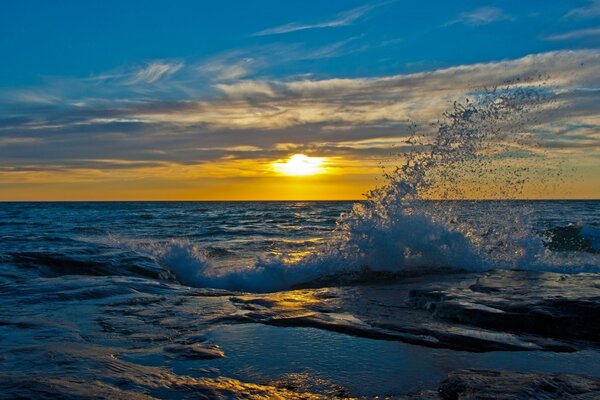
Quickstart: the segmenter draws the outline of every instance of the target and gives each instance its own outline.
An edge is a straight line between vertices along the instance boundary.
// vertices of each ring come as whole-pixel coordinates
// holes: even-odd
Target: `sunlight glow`
[[[295,154],[286,161],[284,162],[275,162],[271,164],[275,171],[281,174],[289,176],[302,176],[318,174],[324,172],[323,163],[324,163],[324,159],[320,157],[310,157],[303,154]]]

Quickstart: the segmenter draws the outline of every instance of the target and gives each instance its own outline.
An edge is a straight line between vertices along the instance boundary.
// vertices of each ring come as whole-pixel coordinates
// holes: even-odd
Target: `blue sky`
[[[201,59],[215,57],[224,52],[273,45],[293,45],[309,51],[346,41],[335,57],[303,60],[263,68],[260,72],[272,76],[311,72],[320,76],[342,76],[346,77],[388,74],[431,69],[452,65],[520,57],[528,54],[560,49],[596,46],[600,35],[582,40],[543,40],[549,36],[598,26],[598,18],[564,18],[570,10],[589,6],[588,1],[499,1],[493,2],[459,1],[422,1],[368,2],[351,0],[337,1],[181,1],[24,1],[3,3],[0,15],[0,51],[4,59],[0,66],[0,86],[5,87],[37,85],[47,76],[89,76],[123,66],[159,59]],[[307,29],[259,36],[255,33],[288,24],[306,25]],[[352,10],[356,10],[356,17],[332,27],[312,28],[307,27],[342,19]]]
[[[346,160],[353,176],[364,176],[361,189],[372,184],[373,168],[393,143],[406,137],[406,120],[430,123],[456,98],[478,87],[497,84],[514,78],[545,74],[552,89],[564,97],[566,106],[549,117],[546,126],[535,128],[556,157],[578,158],[586,186],[600,184],[600,171],[594,161],[600,146],[597,126],[600,47],[600,1],[312,1],[25,1],[2,3],[0,17],[0,185],[7,198],[22,198],[33,191],[43,192],[42,175],[76,191],[77,185],[93,178],[121,186],[130,171],[166,167],[182,171],[192,165],[205,172],[205,180],[245,178],[244,166],[233,166],[235,160],[253,160],[262,165],[297,152],[316,154],[321,148],[326,156]],[[52,179],[52,173],[73,177],[73,181]],[[357,164],[370,166],[364,172],[353,169]],[[224,170],[216,174],[214,165],[222,165]]]

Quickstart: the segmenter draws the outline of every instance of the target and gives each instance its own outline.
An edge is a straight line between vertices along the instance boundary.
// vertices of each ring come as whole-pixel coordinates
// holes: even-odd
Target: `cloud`
[[[329,126],[351,126],[396,123],[410,118],[424,120],[437,118],[447,105],[450,99],[455,99],[476,88],[498,85],[519,77],[539,77],[539,82],[543,82],[549,74],[548,84],[562,86],[570,82],[592,82],[596,80],[595,74],[600,72],[600,55],[596,52],[554,52],[524,57],[517,60],[459,66],[425,73],[406,74],[375,78],[365,78],[258,82],[246,81],[240,85],[222,85],[217,87],[227,94],[231,101],[244,99],[244,103],[235,103],[235,112],[230,107],[230,103],[215,102],[204,105],[204,113],[192,116],[198,121],[210,124],[260,128],[286,127],[302,123],[323,123]]]
[[[197,69],[201,74],[205,74],[211,76],[214,80],[223,81],[235,80],[246,76],[250,74],[253,66],[256,66],[257,60],[238,51],[234,51],[215,58],[198,66]]]
[[[578,19],[591,18],[595,17],[600,16],[600,0],[593,0],[589,6],[583,7],[575,8],[571,10],[564,15],[564,18],[574,18]]]
[[[43,93],[37,93],[34,91],[25,91],[18,94],[15,99],[20,102],[32,104],[49,105],[56,103],[61,100],[57,97]]]
[[[543,39],[551,41],[558,41],[578,39],[596,37],[600,37],[600,27],[596,28],[591,28],[576,30],[564,33],[546,36]]]
[[[168,62],[156,61],[150,63],[133,74],[127,83],[129,84],[148,83],[152,84],[164,78],[172,75],[183,67],[183,63],[177,62]]]
[[[0,139],[0,146],[6,146],[18,144],[26,144],[42,142],[40,138],[26,137],[3,137],[1,138]]]
[[[197,69],[187,64],[168,80],[158,80],[141,93],[137,87],[124,86],[118,81],[69,80],[61,85],[55,84],[35,91],[53,97],[53,89],[60,88],[62,101],[49,104],[23,103],[13,107],[0,106],[0,170],[65,170],[84,169],[98,171],[144,168],[185,168],[196,165],[221,164],[226,160],[271,160],[284,157],[293,151],[363,161],[364,166],[372,166],[393,150],[394,143],[402,146],[413,122],[418,124],[420,134],[432,133],[431,126],[455,100],[469,96],[483,87],[489,87],[524,77],[532,78],[527,84],[543,84],[554,96],[555,104],[544,108],[528,128],[547,138],[546,147],[555,152],[564,151],[591,152],[600,148],[600,120],[596,117],[600,91],[596,90],[600,74],[600,50],[545,52],[512,60],[463,65],[426,72],[374,77],[317,79],[286,77],[275,79],[265,77],[227,81],[198,81],[190,78]],[[218,171],[234,175],[241,172],[234,168],[248,165],[232,163]],[[6,96],[6,104],[11,104],[14,95]]]
[[[261,36],[282,34],[311,29],[330,28],[345,26],[350,25],[374,9],[389,3],[391,3],[388,1],[373,3],[338,13],[334,18],[329,20],[311,24],[301,23],[291,23],[267,29],[254,33],[253,36]]]
[[[257,81],[253,81],[241,81],[231,84],[217,84],[215,87],[229,96],[233,98],[238,98],[264,96],[271,97],[275,95],[273,89],[269,83]]]
[[[446,25],[463,24],[471,26],[480,26],[489,24],[495,22],[515,19],[499,8],[487,6],[468,12],[463,12],[455,19],[447,23]]]
[[[273,44],[254,46],[244,49],[238,49],[224,52],[194,65],[190,64],[186,65],[179,71],[177,75],[185,75],[189,80],[191,85],[196,85],[198,81],[203,79],[214,82],[231,84],[241,80],[246,80],[250,77],[263,73],[267,70],[271,70],[281,65],[298,61],[322,59],[342,56],[368,50],[375,46],[369,46],[359,39],[364,37],[360,35],[342,40],[317,46],[309,46],[299,43]],[[384,46],[394,44],[393,40],[376,46]]]

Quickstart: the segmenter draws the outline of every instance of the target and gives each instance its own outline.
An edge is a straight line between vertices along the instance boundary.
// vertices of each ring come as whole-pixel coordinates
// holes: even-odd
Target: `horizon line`
[[[186,202],[190,203],[197,202],[285,202],[360,202],[369,200],[365,198],[359,199],[257,199],[212,199],[204,200],[200,199],[196,200],[0,200],[0,203],[134,203],[138,202],[153,203],[181,203]],[[484,198],[466,198],[462,199],[421,199],[421,201],[600,201],[600,198],[500,198],[496,199]]]

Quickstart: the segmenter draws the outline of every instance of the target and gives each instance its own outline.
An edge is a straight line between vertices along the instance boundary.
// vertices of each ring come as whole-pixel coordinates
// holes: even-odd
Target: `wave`
[[[557,229],[546,236],[536,234],[529,220],[529,210],[525,207],[512,209],[508,215],[492,208],[474,220],[467,220],[453,209],[455,203],[448,201],[431,202],[431,199],[448,200],[469,197],[469,189],[476,187],[491,198],[515,198],[522,192],[529,179],[528,168],[521,166],[510,167],[501,162],[520,144],[532,139],[523,132],[539,108],[551,106],[552,98],[551,91],[541,85],[533,86],[522,80],[515,85],[474,92],[470,98],[456,103],[438,124],[436,134],[428,140],[419,138],[427,135],[415,135],[408,141],[413,149],[403,155],[398,167],[384,173],[384,184],[367,193],[365,201],[355,204],[352,211],[338,217],[336,230],[325,244],[304,258],[290,262],[284,257],[261,257],[249,268],[218,269],[214,267],[204,250],[190,242],[178,240],[135,248],[150,255],[161,265],[172,271],[180,282],[186,285],[261,292],[281,290],[331,277],[347,283],[349,277],[363,277],[370,274],[392,274],[423,273],[445,269],[476,271],[490,269],[512,268],[567,272],[597,271],[600,264],[593,250],[598,248],[598,231],[591,227]],[[544,165],[537,165],[536,185],[544,185],[544,176],[549,177],[558,172],[550,168],[540,176],[539,171]],[[579,249],[569,248],[565,236],[580,235],[575,244]]]
[[[394,235],[394,229],[400,229],[400,224],[390,230],[371,231],[360,253],[350,255],[336,251],[321,251],[291,263],[280,257],[259,257],[254,264],[246,267],[216,268],[210,255],[199,245],[189,241],[177,239],[138,246],[133,246],[125,241],[119,244],[152,258],[162,267],[170,271],[179,283],[193,287],[222,289],[252,292],[271,292],[303,287],[334,286],[436,273],[469,272],[496,269],[523,269],[563,273],[600,272],[597,254],[568,251],[556,252],[545,249],[544,254],[532,263],[522,263],[517,267],[501,264],[492,264],[480,256],[468,238],[456,232],[449,232],[441,226],[434,227],[422,218],[418,225],[427,234],[420,239],[418,235]]]
[[[327,273],[327,269],[340,271],[330,263],[321,263],[325,260],[315,258],[312,262],[306,259],[297,264],[290,264],[278,257],[265,257],[258,260],[250,268],[236,267],[224,269],[216,268],[210,256],[204,248],[188,240],[180,239],[173,239],[163,242],[141,243],[134,241],[112,237],[107,239],[106,243],[119,248],[125,248],[155,260],[157,264],[173,273],[178,282],[187,286],[258,292],[268,292],[288,289],[297,284],[314,280]]]

